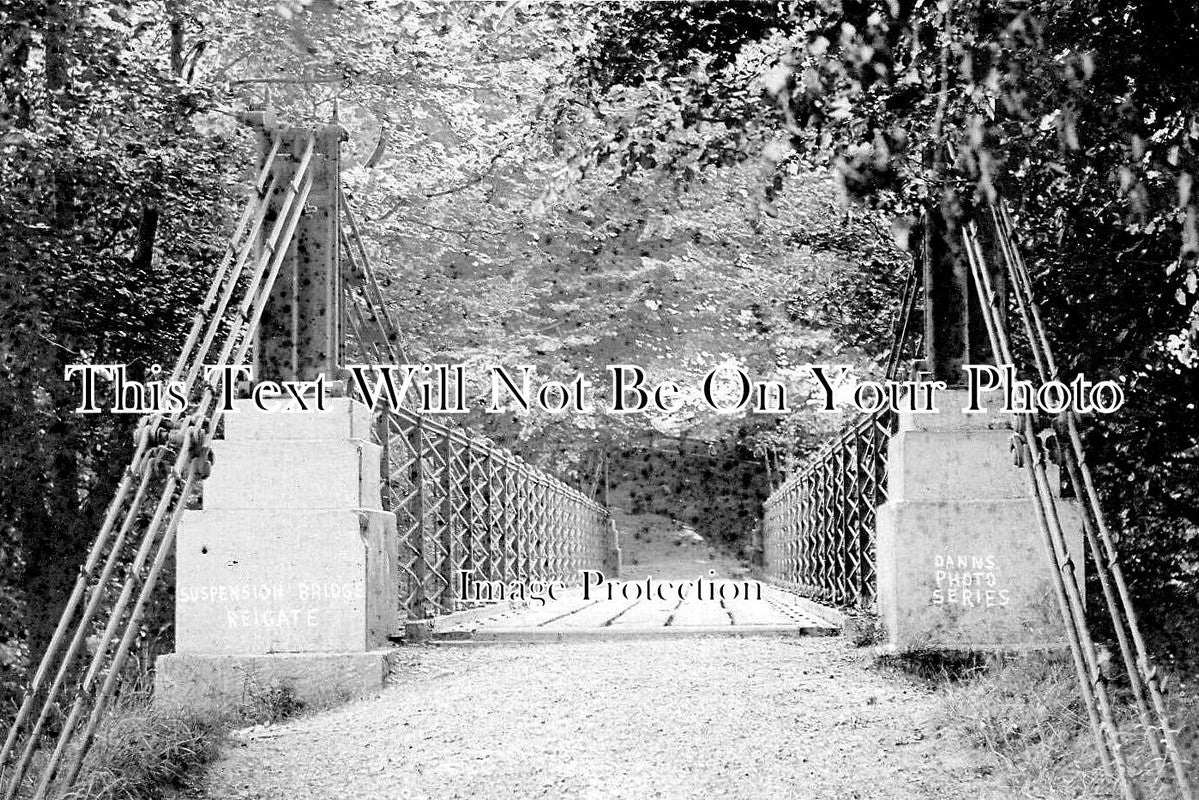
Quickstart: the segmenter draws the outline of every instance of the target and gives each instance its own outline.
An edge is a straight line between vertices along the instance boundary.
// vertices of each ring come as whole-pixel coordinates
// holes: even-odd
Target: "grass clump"
[[[935,721],[939,728],[958,740],[990,754],[1008,767],[1006,772],[1015,783],[1013,795],[1046,798],[1103,798],[1116,796],[1099,758],[1073,667],[1069,660],[1042,656],[992,657],[971,671],[959,672],[955,680],[939,682],[940,703]],[[1113,685],[1112,695],[1123,748],[1131,776],[1146,790],[1146,800],[1178,796],[1148,747],[1127,688]],[[1191,781],[1199,780],[1199,739],[1199,709],[1194,692],[1182,686],[1168,697],[1173,727],[1180,728],[1181,745],[1191,764]]]
[[[138,687],[119,698],[101,729],[84,763],[78,783],[63,796],[63,800],[161,800],[189,787],[206,766],[215,760],[230,733],[245,725],[272,725],[296,716],[306,710],[305,704],[290,685],[247,677],[241,706],[227,711],[182,709],[154,702],[146,679],[141,680]]]
[[[170,790],[181,789],[198,770],[215,759],[228,728],[229,720],[215,716],[156,707],[145,697],[133,702],[125,700],[107,722],[86,761],[79,781],[63,800],[157,800]]]
[[[883,643],[886,639],[886,628],[876,616],[868,614],[846,616],[843,629],[851,645],[860,648],[876,646]]]
[[[274,724],[297,716],[305,710],[306,705],[291,685],[280,683],[265,683],[248,680],[245,691],[246,701],[239,713],[243,718],[257,724]]]
[[[879,666],[895,669],[923,680],[937,684],[953,683],[977,677],[986,672],[991,659],[988,655],[970,651],[918,650],[910,650],[901,652],[885,653],[878,656],[876,660]]]

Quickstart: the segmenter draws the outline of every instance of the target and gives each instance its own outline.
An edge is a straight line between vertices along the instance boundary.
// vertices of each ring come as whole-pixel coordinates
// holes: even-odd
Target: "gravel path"
[[[208,798],[598,798],[887,798],[1009,798],[992,766],[932,732],[926,718],[936,702],[927,689],[899,674],[871,667],[869,652],[850,649],[842,639],[743,638],[589,642],[495,647],[420,647],[401,650],[395,683],[379,696],[259,731],[241,745],[232,745],[208,776]]]

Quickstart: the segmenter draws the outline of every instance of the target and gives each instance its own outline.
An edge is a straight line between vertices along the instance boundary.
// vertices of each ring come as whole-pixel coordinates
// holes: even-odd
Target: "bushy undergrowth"
[[[188,777],[215,758],[231,719],[218,716],[167,710],[143,702],[136,706],[127,703],[108,723],[89,760],[81,780],[65,798],[69,800],[155,800],[163,796],[165,790],[181,788]]]
[[[306,704],[288,684],[250,682],[246,688],[246,702],[239,712],[242,718],[258,724],[273,724],[296,716],[305,710]]]
[[[87,758],[80,781],[62,800],[159,800],[187,787],[202,769],[216,758],[222,744],[231,731],[243,725],[268,725],[284,721],[303,712],[307,707],[290,685],[248,679],[243,705],[227,711],[190,711],[154,703],[148,690],[135,691],[120,700],[108,718]]]
[[[1013,789],[1014,795],[1047,798],[1081,798],[1114,796],[1098,755],[1071,661],[1033,657],[994,659],[958,680],[941,684],[937,722],[939,727],[972,747],[988,752],[1010,767],[1006,772],[1020,782]],[[1149,792],[1148,798],[1171,798],[1177,796],[1168,784],[1159,783],[1161,765],[1154,761],[1138,725],[1129,699],[1116,688],[1117,714],[1130,771]],[[1180,742],[1191,766],[1191,781],[1199,781],[1199,699],[1192,685],[1180,684],[1167,694],[1173,725],[1180,728]]]

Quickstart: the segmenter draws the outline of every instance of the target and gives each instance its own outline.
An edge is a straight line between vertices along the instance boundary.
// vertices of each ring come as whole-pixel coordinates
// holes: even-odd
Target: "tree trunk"
[[[131,264],[134,274],[141,272],[148,272],[152,265],[153,255],[160,212],[156,206],[147,206],[143,210],[138,229],[136,249]]]
[[[25,541],[25,567],[30,661],[27,668],[34,670],[49,641],[85,555],[87,542],[79,527],[79,463],[72,398],[64,391],[57,406],[57,420],[50,425],[41,441],[42,457],[37,461],[45,466],[39,487],[42,493],[42,503],[25,503],[27,516],[21,527]],[[63,387],[72,393],[75,387],[63,383]]]
[[[52,116],[69,116],[71,102],[68,94],[71,88],[70,68],[73,44],[75,22],[71,5],[63,0],[48,0],[46,7],[44,38],[45,60],[45,85],[50,101],[50,108]],[[72,168],[68,165],[55,165],[53,179],[55,191],[55,214],[58,225],[64,229],[74,225],[75,180]]]
[[[178,0],[164,0],[164,9],[168,20],[169,34],[169,60],[171,73],[177,77],[183,75],[184,27],[184,22]]]

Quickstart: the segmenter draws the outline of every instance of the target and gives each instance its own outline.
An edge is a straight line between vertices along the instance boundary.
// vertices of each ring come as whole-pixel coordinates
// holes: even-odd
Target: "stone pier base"
[[[961,414],[966,402],[965,392],[944,392],[940,414],[901,415],[900,429],[888,446],[888,502],[879,507],[877,517],[878,606],[891,648],[898,651],[931,649],[954,650],[1013,651],[1061,647],[1065,643],[1063,623],[1038,518],[1037,502],[1029,486],[1026,468],[1014,465],[1008,416],[993,410],[984,414]],[[1080,577],[1083,566],[1082,519],[1072,502],[1057,498],[1056,505],[1069,548]],[[1050,485],[1057,487],[1057,467],[1050,467]]]
[[[388,671],[389,650],[377,650],[365,652],[333,653],[282,653],[266,655],[218,655],[172,654],[161,657],[156,661],[155,702],[197,710],[228,710],[252,705],[261,692],[278,687],[287,687],[299,701],[309,706],[322,706],[354,699],[374,693],[382,688]]]
[[[381,507],[381,447],[371,441],[371,415],[364,405],[345,398],[326,398],[327,411],[266,413],[244,400],[225,419],[225,438],[214,443],[214,473],[203,485],[203,509],[184,512],[176,540],[175,653],[157,661],[156,691],[162,703],[233,708],[253,699],[253,691],[287,686],[302,702],[322,704],[375,691],[383,684],[386,649],[399,628],[396,516]]]

